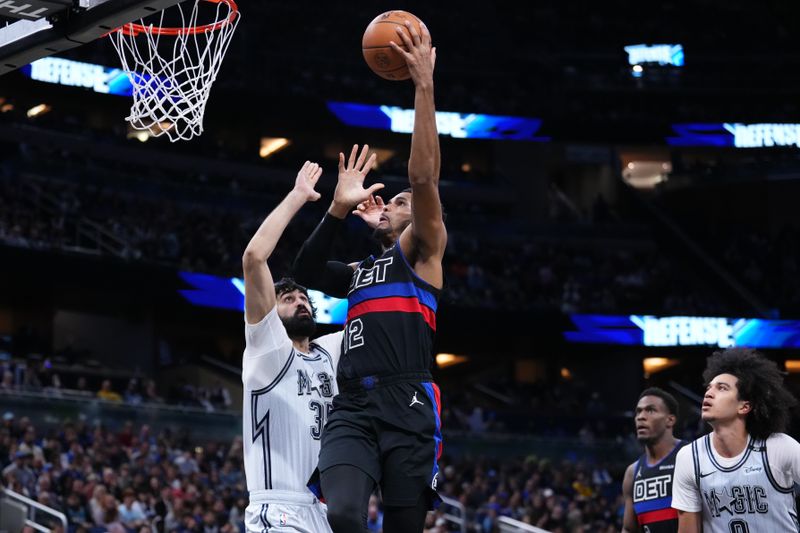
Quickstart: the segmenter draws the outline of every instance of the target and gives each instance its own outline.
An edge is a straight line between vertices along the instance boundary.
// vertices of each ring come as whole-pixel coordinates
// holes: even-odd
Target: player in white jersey
[[[250,501],[244,515],[248,533],[324,533],[330,531],[324,507],[307,488],[306,483],[317,464],[322,431],[333,399],[337,392],[335,373],[341,351],[341,331],[309,341],[315,330],[315,311],[305,288],[286,278],[274,284],[267,262],[284,230],[295,213],[308,201],[316,201],[320,195],[313,189],[322,172],[318,164],[306,162],[298,174],[294,188],[264,221],[249,243],[243,257],[245,285],[245,330],[246,346],[243,357],[244,408],[243,413],[244,462]]]
[[[734,348],[716,353],[710,357],[703,375],[707,388],[702,406],[702,419],[712,427],[712,432],[680,450],[677,457],[673,485],[672,507],[678,510],[679,533],[724,533],[799,532],[800,528],[792,486],[800,481],[800,443],[783,433],[789,421],[791,407],[796,404],[795,398],[785,387],[782,376],[776,364],[754,350]]]

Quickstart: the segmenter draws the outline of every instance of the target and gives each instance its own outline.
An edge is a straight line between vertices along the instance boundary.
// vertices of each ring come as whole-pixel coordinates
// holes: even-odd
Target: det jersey
[[[648,465],[646,453],[640,457],[634,468],[633,505],[639,525],[645,533],[675,533],[678,529],[678,518],[677,511],[671,507],[673,478],[677,453],[686,443],[680,440],[668,455],[654,465]]]
[[[712,451],[710,435],[706,435],[693,442],[691,447],[696,482],[701,495],[703,519],[703,529],[704,533],[793,532],[800,531],[792,486],[782,487],[776,480],[770,467],[766,442],[762,440],[751,441],[738,464],[726,468],[719,464]]]
[[[433,341],[436,329],[436,312],[440,291],[417,276],[398,244],[377,257],[371,256],[359,264],[352,278],[348,296],[348,312],[340,364],[338,370],[340,379],[350,379],[376,375],[385,375],[429,371],[432,359]]]
[[[251,502],[257,500],[260,491],[275,490],[308,493],[306,483],[317,464],[322,432],[334,397],[338,392],[335,377],[335,369],[340,353],[342,332],[326,335],[312,342],[307,354],[294,349],[275,308],[262,321],[254,325],[246,324],[246,346],[243,359],[243,437],[246,480]]]

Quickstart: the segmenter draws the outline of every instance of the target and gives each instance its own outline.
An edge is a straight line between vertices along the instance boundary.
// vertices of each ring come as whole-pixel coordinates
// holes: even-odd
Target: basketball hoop
[[[171,141],[189,140],[202,133],[204,112],[211,88],[241,16],[235,0],[191,0],[161,12],[158,25],[142,21],[124,25],[108,34],[121,59],[122,65],[133,87],[133,102],[130,114],[126,119],[134,129],[149,131],[154,137],[166,133]],[[216,14],[212,22],[201,24],[199,20],[200,3],[215,4]],[[165,26],[167,14],[181,24],[171,27]]]

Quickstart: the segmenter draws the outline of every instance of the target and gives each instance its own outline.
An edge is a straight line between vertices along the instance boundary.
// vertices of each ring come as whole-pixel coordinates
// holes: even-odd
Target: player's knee
[[[334,533],[360,533],[366,530],[366,516],[362,516],[358,505],[348,502],[339,502],[341,503],[328,506],[327,518],[330,526]]]
[[[366,530],[367,524],[367,516],[356,501],[343,500],[337,501],[328,501],[328,522],[331,526],[333,533],[361,533]]]

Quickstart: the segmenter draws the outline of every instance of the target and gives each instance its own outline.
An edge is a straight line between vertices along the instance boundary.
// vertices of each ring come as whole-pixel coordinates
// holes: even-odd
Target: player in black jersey
[[[427,28],[422,24],[420,33],[407,23],[408,35],[399,29],[397,42],[405,45],[405,50],[394,44],[393,48],[405,57],[415,86],[415,121],[408,166],[410,189],[397,195],[376,212],[376,202],[369,202],[371,193],[383,186],[362,187],[375,156],[367,160],[368,146],[359,153],[355,146],[347,163],[340,153],[339,179],[330,210],[298,254],[294,274],[298,282],[350,300],[338,376],[340,389],[322,436],[318,485],[312,477],[311,488],[320,489],[328,504],[328,520],[335,533],[365,532],[369,495],[379,483],[385,508],[384,533],[420,533],[438,481],[437,461],[441,451],[440,403],[438,390],[430,375],[438,298],[443,282],[442,259],[447,239],[438,189],[440,156],[433,95],[433,74],[435,54]],[[338,226],[350,211],[363,202],[359,214],[369,211],[374,215],[371,221],[384,252],[353,265],[326,261]]]
[[[678,403],[672,395],[656,386],[645,390],[640,394],[635,413],[636,434],[638,439],[645,447],[645,451],[638,460],[627,468],[623,482],[623,495],[625,499],[625,509],[622,533],[630,533],[640,531],[647,533],[673,533],[678,531],[678,521],[677,512],[671,508],[672,485],[676,455],[685,442],[674,437],[673,432],[678,412]]]

